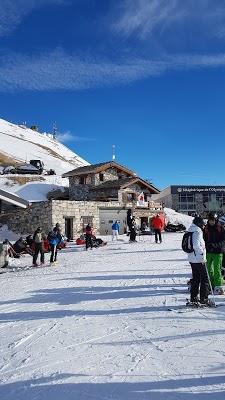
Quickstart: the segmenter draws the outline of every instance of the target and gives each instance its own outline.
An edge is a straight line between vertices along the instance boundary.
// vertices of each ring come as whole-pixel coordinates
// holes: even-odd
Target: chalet
[[[120,221],[121,231],[127,231],[126,220],[127,210],[131,209],[137,223],[141,225],[144,222],[149,223],[149,219],[156,213],[162,210],[162,206],[151,201],[152,194],[158,194],[159,190],[155,188],[152,184],[136,176],[134,172],[127,168],[113,161],[101,163],[77,168],[64,174],[63,177],[69,178],[69,200],[90,203],[94,202],[97,206],[98,222],[98,233],[105,234],[111,231],[112,222],[116,220]],[[95,216],[90,213],[82,218],[82,224],[84,227],[87,222],[91,222],[93,226],[96,226]],[[142,200],[140,203],[140,195],[142,195]]]
[[[114,161],[85,166],[77,168],[62,175],[69,180],[69,188],[64,193],[50,192],[48,196],[49,201],[41,202],[37,202],[30,204],[28,208],[9,217],[7,222],[9,229],[22,234],[32,232],[40,225],[46,233],[58,222],[62,227],[66,235],[70,240],[80,236],[88,222],[92,224],[94,234],[101,235],[111,233],[111,229],[112,223],[117,219],[120,223],[120,233],[127,232],[127,211],[131,210],[137,224],[140,225],[144,222],[148,224],[151,217],[160,212],[164,212],[161,203],[154,203],[151,196],[160,192],[151,184],[137,176],[134,172]]]

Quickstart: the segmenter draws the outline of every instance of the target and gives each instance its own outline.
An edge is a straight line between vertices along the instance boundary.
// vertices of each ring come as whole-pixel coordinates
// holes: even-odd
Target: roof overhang
[[[29,203],[28,201],[23,199],[16,195],[0,189],[0,200],[1,200],[7,203],[12,204],[19,207],[24,208],[28,208],[26,207],[30,204]]]
[[[132,171],[113,161],[108,163],[107,163],[98,168],[97,167],[94,171],[93,169],[93,173],[99,173],[103,171],[112,167],[116,168],[130,175],[135,176],[137,174]]]
[[[138,177],[137,177],[126,183],[121,186],[121,189],[124,189],[136,183],[140,183],[144,186],[151,191],[151,193],[155,194],[159,194],[160,192],[160,190],[159,190],[152,185]]]
[[[86,166],[82,167],[78,167],[78,168],[63,174],[62,176],[63,178],[67,177],[78,176],[86,176],[90,174],[95,174],[100,173],[110,168],[116,168],[121,171],[122,171],[131,176],[135,177],[136,173],[121,165],[113,161],[103,163]]]

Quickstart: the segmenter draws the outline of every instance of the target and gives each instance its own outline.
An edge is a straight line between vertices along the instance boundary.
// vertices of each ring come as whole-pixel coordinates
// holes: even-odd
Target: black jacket
[[[223,227],[218,224],[210,225],[208,222],[203,231],[203,237],[205,241],[206,248],[206,252],[208,253],[215,254],[220,254],[224,252],[225,244],[225,231]]]

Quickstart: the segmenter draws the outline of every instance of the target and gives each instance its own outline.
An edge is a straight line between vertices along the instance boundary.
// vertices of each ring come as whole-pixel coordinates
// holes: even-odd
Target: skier
[[[202,230],[204,226],[204,220],[200,217],[195,217],[191,225],[188,230],[188,232],[193,232],[192,238],[193,248],[194,252],[188,253],[188,260],[191,266],[192,270],[191,289],[190,288],[191,296],[190,300],[191,304],[198,304],[199,301],[202,306],[211,306],[215,304],[209,300],[208,297],[210,290],[210,286],[208,273],[206,265],[206,256],[205,243],[203,238],[203,234]],[[200,291],[200,299],[197,297]]]

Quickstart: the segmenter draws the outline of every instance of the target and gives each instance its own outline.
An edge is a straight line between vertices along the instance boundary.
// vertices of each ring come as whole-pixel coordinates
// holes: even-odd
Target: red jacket
[[[161,218],[159,216],[155,216],[157,217],[154,217],[152,221],[152,225],[154,229],[159,229],[161,230],[163,226],[163,224]]]

